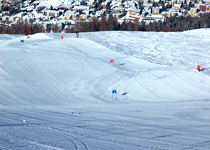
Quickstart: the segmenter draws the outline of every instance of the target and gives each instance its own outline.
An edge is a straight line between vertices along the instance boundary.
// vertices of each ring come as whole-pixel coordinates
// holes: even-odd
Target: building
[[[22,0],[6,0],[12,4],[10,5],[14,5],[12,6],[17,5],[18,5],[22,3]]]
[[[82,14],[79,16],[80,20],[87,20],[88,19],[88,15],[84,14]]]
[[[59,17],[59,11],[51,10],[48,10],[44,11],[44,13],[45,16],[55,17]]]
[[[198,10],[202,11],[206,11],[209,5],[204,4],[200,3],[202,4],[198,3],[200,4],[195,4],[195,6]]]
[[[130,8],[129,11],[130,17],[136,18],[140,18],[140,10],[135,8],[134,6],[134,8]]]
[[[160,8],[158,7],[153,7],[152,10],[152,14],[160,14]]]
[[[197,12],[197,8],[191,8],[190,11],[191,14],[196,14]]]

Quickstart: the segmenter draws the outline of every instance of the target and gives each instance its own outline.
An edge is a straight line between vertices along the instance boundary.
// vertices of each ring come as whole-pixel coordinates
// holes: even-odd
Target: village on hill
[[[52,1],[44,0],[1,0],[0,7],[0,20],[1,24],[10,26],[11,24],[15,24],[19,20],[25,21],[26,20],[31,22],[40,24],[47,30],[48,27],[56,24],[58,27],[64,28],[75,25],[79,21],[89,21],[95,18],[100,20],[102,16],[107,16],[111,14],[121,23],[125,20],[134,21],[138,20],[140,24],[143,22],[147,24],[153,22],[164,21],[166,17],[168,18],[177,16],[188,16],[195,17],[202,13],[208,13],[210,10],[210,0],[158,0],[64,0],[60,1],[56,0]]]

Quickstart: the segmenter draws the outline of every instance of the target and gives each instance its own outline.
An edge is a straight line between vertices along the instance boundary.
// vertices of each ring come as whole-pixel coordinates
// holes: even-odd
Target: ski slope
[[[86,33],[80,33],[80,38],[75,38],[75,34],[62,34],[65,39],[61,39],[61,34],[46,34],[42,33],[31,35],[29,40],[26,36],[10,35],[0,35],[0,135],[0,149],[94,149],[126,149],[173,150],[210,149],[209,133],[210,117],[210,74],[209,70],[210,46],[209,29],[202,29],[176,33],[136,32],[125,32],[121,31]],[[206,69],[202,72],[197,72],[196,67],[201,64]],[[116,90],[116,94],[112,94],[112,90]],[[24,39],[24,43],[19,42]],[[109,62],[114,59],[114,63]]]

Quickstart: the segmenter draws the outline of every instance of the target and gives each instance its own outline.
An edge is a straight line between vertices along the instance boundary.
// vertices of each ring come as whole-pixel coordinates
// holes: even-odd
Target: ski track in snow
[[[19,40],[26,38],[15,35],[0,35],[0,41],[1,45],[0,56],[0,149],[73,149],[77,150],[92,149],[118,149],[123,150],[131,149],[154,150],[205,150],[210,148],[209,133],[210,117],[208,116],[210,108],[210,79],[209,64],[210,50],[209,29],[202,29],[178,33],[132,32],[125,32],[119,31],[113,32],[80,33],[80,38],[75,38],[75,34],[63,34],[64,40],[60,40],[60,34],[39,34],[33,35],[21,45]],[[194,71],[200,63],[207,69],[203,72]],[[110,59],[114,59],[114,64],[110,64]],[[112,94],[112,90],[117,90],[117,94]]]

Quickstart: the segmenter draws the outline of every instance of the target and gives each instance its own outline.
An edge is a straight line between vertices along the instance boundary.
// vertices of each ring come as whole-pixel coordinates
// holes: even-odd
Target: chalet
[[[173,9],[173,10],[178,11],[181,9],[181,4],[174,4]]]
[[[157,21],[156,22],[160,21],[164,21],[164,16],[163,16],[160,14],[156,15],[152,14],[151,15],[147,15],[146,18],[149,19]]]
[[[149,14],[147,12],[143,11],[141,15],[142,18],[144,18]]]
[[[153,2],[160,3],[160,0],[153,0]]]
[[[124,0],[118,0],[119,3],[124,3],[126,1]]]
[[[190,13],[192,14],[196,14],[197,12],[197,8],[190,8]]]
[[[33,1],[31,5],[36,6],[39,4],[39,1],[34,1],[34,3]]]
[[[74,2],[74,0],[66,0],[67,5],[72,5]]]
[[[64,15],[70,15],[70,16],[76,13],[74,12],[76,11],[66,11]]]
[[[31,0],[26,0],[27,4],[30,4],[31,2]]]
[[[90,6],[82,5],[78,6],[75,6],[74,9],[77,10],[89,10],[90,8]]]
[[[102,5],[101,3],[103,9],[107,9],[107,3],[103,2],[102,1]]]
[[[129,8],[135,7],[135,3],[132,1],[128,1],[128,4]]]
[[[130,8],[129,11],[130,17],[136,18],[140,18],[140,10],[135,8],[134,6],[134,8]]]
[[[82,5],[81,4],[83,0],[76,0],[75,3],[76,6]]]
[[[178,14],[176,12],[171,11],[167,12],[166,12],[165,16],[166,14],[166,17],[171,18],[169,17],[174,17]]]
[[[115,13],[121,13],[121,8],[119,8],[117,7],[113,9],[112,12]]]
[[[122,13],[113,13],[113,15],[112,13],[113,17],[114,17],[118,19],[122,17]]]
[[[88,7],[89,6],[93,6],[94,2],[87,2]]]
[[[85,15],[90,15],[90,10],[83,10],[83,13],[87,14]]]
[[[12,22],[13,20],[14,22],[17,17],[18,16],[10,16],[8,19],[8,21],[11,21]]]
[[[87,2],[93,2],[93,3],[97,0],[87,0]]]
[[[79,16],[80,20],[87,20],[88,19],[88,15],[84,14],[82,14]]]
[[[203,4],[202,4],[198,3],[200,4],[195,4],[195,6],[198,10],[202,11],[206,11],[208,6],[209,5]]]
[[[117,18],[118,19],[122,17],[125,13],[124,9],[116,7],[116,9],[115,7],[112,11],[113,17]]]
[[[24,13],[22,12],[18,13],[17,16],[18,18],[22,18],[24,15]]]
[[[44,16],[42,19],[45,21],[49,21],[53,18],[50,16]]]
[[[9,17],[9,16],[6,15],[2,17],[2,21],[7,21]]]
[[[64,20],[71,20],[72,18],[72,16],[70,15],[65,15],[64,18]]]
[[[127,1],[126,0],[123,4],[125,9],[129,8],[129,5]]]
[[[95,1],[96,0],[87,0],[87,5],[89,6],[93,6]]]
[[[72,15],[72,19],[74,20],[78,20],[78,13],[77,15],[76,13]]]
[[[153,7],[152,10],[152,14],[156,15],[160,14],[160,8],[158,7]]]
[[[70,10],[72,10],[73,6],[74,5],[67,4],[63,4],[58,7],[60,8]]]
[[[59,11],[51,10],[48,10],[44,11],[44,13],[45,16],[55,17],[59,17]]]
[[[152,18],[146,18],[146,17],[142,19],[142,23],[143,22],[147,24],[155,22],[156,20]]]
[[[118,5],[119,8],[124,9],[124,5],[122,3]]]
[[[205,2],[204,0],[205,4],[210,4],[210,0],[205,0]]]
[[[16,6],[14,5],[18,5],[23,2],[22,1],[22,0],[9,0],[7,1],[11,3],[11,5]]]
[[[96,16],[98,17],[102,17],[100,16],[104,15],[104,12],[100,11],[96,11]]]
[[[150,10],[153,6],[153,4],[151,3],[144,3],[143,6],[145,8],[150,8]]]

